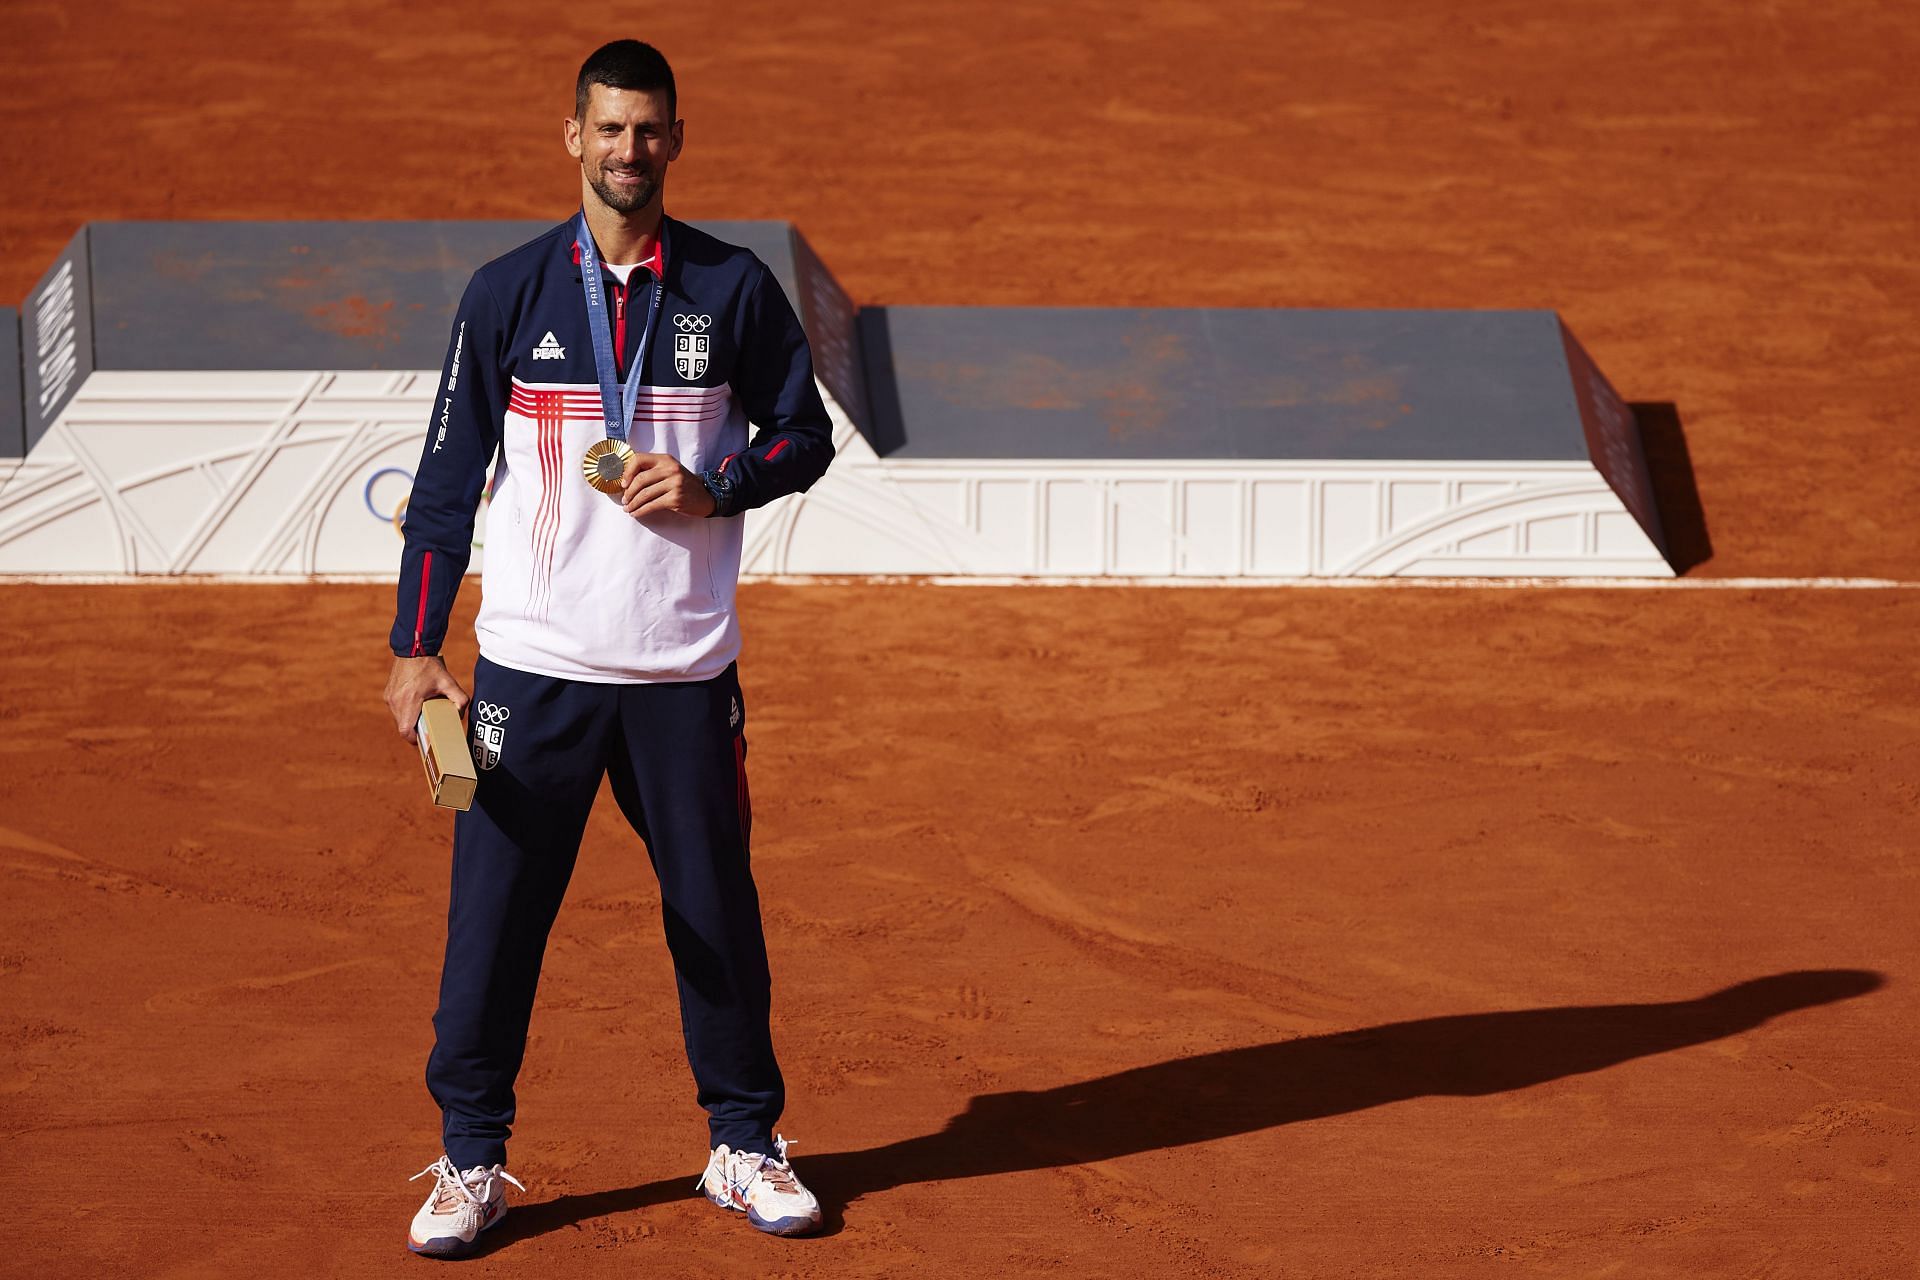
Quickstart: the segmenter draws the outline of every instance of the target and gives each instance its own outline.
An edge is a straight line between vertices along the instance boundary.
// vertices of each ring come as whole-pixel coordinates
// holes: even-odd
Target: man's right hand
[[[386,702],[395,719],[397,730],[409,743],[417,742],[415,728],[424,700],[435,696],[445,696],[452,700],[457,711],[463,712],[470,697],[446,668],[439,656],[418,657],[396,657],[386,686]]]

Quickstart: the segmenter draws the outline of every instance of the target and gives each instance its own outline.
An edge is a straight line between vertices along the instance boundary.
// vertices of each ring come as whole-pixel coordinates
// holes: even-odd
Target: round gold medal
[[[586,479],[593,487],[605,494],[617,496],[622,492],[623,480],[628,463],[635,457],[635,451],[624,441],[607,438],[590,445],[584,457],[583,468]]]

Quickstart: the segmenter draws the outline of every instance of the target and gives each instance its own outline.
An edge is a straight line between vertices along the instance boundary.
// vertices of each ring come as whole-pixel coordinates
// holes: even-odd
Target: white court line
[[[1920,581],[1857,577],[1719,578],[1555,577],[1151,577],[925,576],[741,575],[741,583],[766,582],[783,585],[900,584],[943,586],[1020,586],[1224,588],[1431,589],[1547,589],[1898,590],[1920,588]]]
[[[946,587],[1277,588],[1445,590],[1551,589],[1698,590],[1920,590],[1920,581],[1865,577],[1745,577],[1709,578],[1553,577],[1140,577],[866,575],[740,575],[741,585],[885,585]],[[394,585],[395,575],[144,574],[128,575],[74,574],[0,574],[0,585],[156,585],[249,584]]]

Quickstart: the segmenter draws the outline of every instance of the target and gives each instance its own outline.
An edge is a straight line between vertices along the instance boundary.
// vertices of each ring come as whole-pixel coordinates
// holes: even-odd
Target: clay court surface
[[[1172,1276],[1912,1276],[1920,1259],[1917,862],[1920,591],[1059,590],[753,586],[743,592],[756,843],[797,1165],[829,1206],[826,1239],[765,1240],[691,1194],[704,1155],[646,857],[603,800],[549,954],[513,1153],[523,1196],[476,1274],[900,1276],[1122,1272]],[[1896,4],[1249,5],[1166,3],[1125,21],[1095,4],[981,18],[970,6],[661,6],[641,31],[675,58],[690,135],[670,206],[683,218],[792,218],[861,303],[1557,307],[1627,399],[1675,406],[1713,551],[1693,575],[1920,575],[1916,473],[1915,20]],[[41,1276],[425,1273],[402,1247],[438,1124],[422,1082],[445,911],[447,831],[379,703],[391,593],[368,585],[59,587],[0,586],[0,1148],[9,1271]],[[326,3],[265,7],[11,5],[0,53],[0,300],[15,301],[87,218],[563,217],[575,192],[556,138],[577,60],[616,29],[566,7],[490,4],[435,11]],[[456,621],[455,669],[471,665],[472,586]]]

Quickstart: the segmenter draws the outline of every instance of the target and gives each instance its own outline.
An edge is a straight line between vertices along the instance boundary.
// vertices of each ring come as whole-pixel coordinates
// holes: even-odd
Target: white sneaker
[[[750,1223],[761,1231],[782,1236],[805,1235],[819,1228],[822,1216],[817,1198],[798,1180],[786,1158],[788,1142],[775,1135],[776,1158],[759,1153],[732,1150],[724,1144],[714,1149],[698,1185],[710,1201],[724,1208],[745,1213]]]
[[[412,1220],[407,1247],[414,1253],[441,1258],[459,1258],[474,1252],[479,1234],[503,1219],[507,1210],[506,1183],[525,1190],[524,1186],[501,1166],[476,1167],[460,1172],[446,1156],[414,1176],[412,1181],[432,1173],[436,1178],[433,1190]]]

